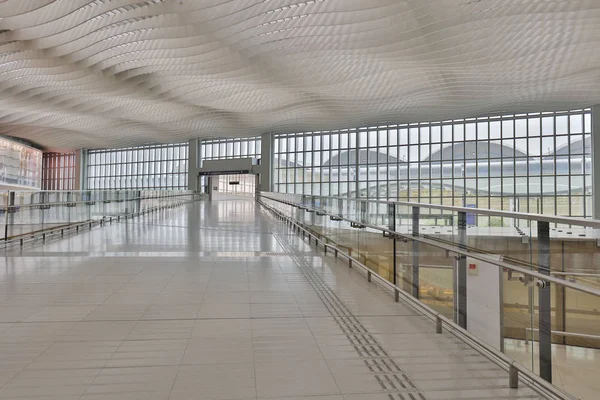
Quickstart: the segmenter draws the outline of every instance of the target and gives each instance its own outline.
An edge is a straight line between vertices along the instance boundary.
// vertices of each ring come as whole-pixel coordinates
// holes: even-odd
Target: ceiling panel
[[[347,128],[380,122],[419,122],[490,114],[575,109],[600,103],[600,1],[596,0],[308,0],[67,0],[7,0],[0,3],[0,133],[25,138],[50,149],[105,148],[156,142],[177,142],[197,137],[229,137],[252,136],[266,133]]]

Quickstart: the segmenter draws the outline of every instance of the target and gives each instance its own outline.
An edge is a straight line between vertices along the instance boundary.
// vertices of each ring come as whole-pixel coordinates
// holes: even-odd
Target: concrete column
[[[419,288],[420,284],[419,269],[419,242],[413,239],[412,246],[412,293],[414,298],[419,299],[420,295],[420,291]],[[412,236],[419,236],[419,227],[420,209],[416,206],[412,206]]]
[[[457,262],[457,281],[458,294],[457,299],[458,319],[458,323],[460,327],[467,329],[467,260],[465,255],[459,255]],[[467,226],[466,216],[466,212],[458,212],[458,231],[459,247],[464,250],[466,249],[467,239],[467,234],[466,230]]]
[[[272,191],[273,189],[272,185],[273,154],[273,135],[270,133],[266,133],[261,136],[261,153],[260,176],[260,191]]]
[[[6,213],[5,226],[5,239],[6,241],[9,235],[9,225],[11,228],[14,223],[14,212],[9,212],[8,209]],[[14,191],[10,191],[7,200],[7,208],[11,206],[14,206],[15,202],[15,193]]]
[[[600,219],[600,105],[592,106],[592,132],[591,136],[592,140],[592,215],[594,219]]]
[[[75,151],[75,169],[74,190],[84,190],[88,188],[87,176],[88,158],[87,150],[83,149]]]
[[[396,231],[396,205],[391,202],[388,206],[388,228],[392,231]],[[392,237],[393,245],[393,254],[392,258],[393,266],[393,277],[392,281],[394,285],[397,285],[397,250],[396,237],[394,236]],[[395,293],[397,297],[397,292],[395,292]]]
[[[189,145],[188,172],[188,190],[199,191],[201,190],[199,182],[199,171],[201,164],[201,154],[200,150],[201,140],[199,139],[193,139],[189,141]]]
[[[256,200],[260,200],[260,175],[256,175],[254,176],[255,182],[255,196]]]
[[[207,191],[209,199],[209,201],[213,201],[214,191],[214,186],[218,186],[218,176],[208,176],[206,177],[207,183]]]
[[[539,323],[539,376],[550,383],[552,383],[552,375],[551,328],[551,294],[550,281],[543,286],[538,288],[538,301],[539,309],[538,313]],[[539,267],[538,272],[545,275],[550,275],[550,233],[549,222],[545,221],[538,221],[538,261]]]

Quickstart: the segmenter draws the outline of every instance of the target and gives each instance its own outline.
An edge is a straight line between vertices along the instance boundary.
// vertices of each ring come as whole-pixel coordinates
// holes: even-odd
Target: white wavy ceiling
[[[270,131],[279,132],[342,128],[383,121],[416,122],[493,113],[573,109],[600,103],[600,0],[136,0],[0,0],[0,91],[0,132],[34,141],[50,149],[113,147],[150,142],[175,142],[197,137],[251,136]]]

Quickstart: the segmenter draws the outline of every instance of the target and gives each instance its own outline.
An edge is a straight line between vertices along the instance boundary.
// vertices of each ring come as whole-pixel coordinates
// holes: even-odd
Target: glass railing
[[[600,366],[600,220],[581,219],[424,204],[261,192],[261,201],[298,222],[312,233],[351,256],[369,269],[498,350],[527,366],[530,370],[567,392],[584,399],[595,399],[600,389],[600,382],[593,377]]]
[[[198,194],[191,191],[171,190],[113,190],[109,191],[99,190],[97,191],[8,191],[0,192],[2,205],[0,209],[0,218],[4,225],[0,232],[0,239],[6,241],[25,235],[71,224],[124,215],[142,213],[146,210],[197,199]]]

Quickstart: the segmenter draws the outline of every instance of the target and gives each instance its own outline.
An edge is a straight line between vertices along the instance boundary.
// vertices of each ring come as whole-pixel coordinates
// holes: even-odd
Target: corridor
[[[394,299],[345,263],[315,250],[249,198],[224,197],[211,203],[200,202],[117,223],[74,236],[7,252],[0,274],[0,399],[81,400],[419,400],[458,399],[536,399],[540,396],[527,387],[509,390],[507,374],[447,333],[436,335],[434,324]]]

